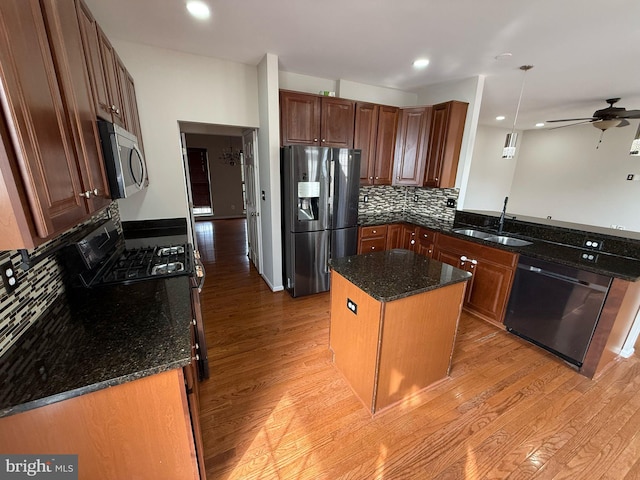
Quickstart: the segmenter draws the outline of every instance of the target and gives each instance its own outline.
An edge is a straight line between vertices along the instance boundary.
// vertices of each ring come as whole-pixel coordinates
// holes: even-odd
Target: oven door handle
[[[194,253],[194,257],[196,265],[195,266],[195,274],[198,279],[197,288],[199,293],[201,293],[205,282],[206,274],[203,263],[201,261],[199,252],[196,250]]]

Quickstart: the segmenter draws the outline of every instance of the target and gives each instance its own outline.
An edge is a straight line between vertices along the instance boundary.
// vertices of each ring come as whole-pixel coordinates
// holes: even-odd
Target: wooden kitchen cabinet
[[[125,106],[125,121],[127,130],[135,135],[138,141],[138,146],[144,155],[144,151],[143,142],[138,110],[136,93],[135,90],[135,85],[132,76],[125,69],[125,87],[124,91],[125,97],[124,96]]]
[[[361,150],[361,162],[360,185],[392,185],[393,161],[399,113],[400,108],[361,102],[357,102],[355,108],[354,148]]]
[[[108,107],[110,114],[101,108],[97,113],[102,118],[125,128],[124,96],[120,80],[122,76],[121,69],[121,63],[112,45],[98,24],[96,26],[103,70],[102,74],[105,76],[108,95]]]
[[[469,312],[492,323],[502,326],[506,309],[507,302],[513,281],[518,255],[507,251],[486,246],[445,235],[439,234],[437,238],[434,258],[440,261],[468,271],[473,275],[469,282],[465,298],[464,308]]]
[[[387,226],[387,232],[385,250],[389,250],[397,248],[402,248],[402,242],[403,224],[391,224]]]
[[[0,419],[0,450],[5,454],[38,454],[49,453],[78,455],[80,478],[103,479],[146,478],[169,478],[177,480],[205,479],[205,471],[199,472],[192,425],[183,369],[178,368],[82,395]]]
[[[345,148],[353,148],[355,108],[355,102],[346,99],[280,90],[280,99],[281,145],[312,145]]]
[[[400,110],[399,125],[396,140],[394,162],[393,185],[416,186],[422,186],[424,174],[427,151],[429,126],[431,117],[431,107],[422,107],[404,108]]]
[[[380,225],[376,226],[359,227],[358,254],[369,253],[375,251],[382,251],[386,249],[387,239],[387,225]]]
[[[423,185],[427,187],[448,188],[454,188],[455,184],[468,103],[456,101],[450,101],[433,106],[428,138],[428,146]]]
[[[423,227],[417,227],[416,238],[415,251],[419,254],[425,256],[429,258],[433,258],[437,233],[431,230],[427,229]]]
[[[104,172],[94,169],[100,154],[96,149],[95,131],[87,123],[86,97],[88,84],[83,85],[84,73],[78,63],[75,26],[65,18],[63,24],[54,26],[62,38],[49,38],[41,5],[37,0],[13,0],[0,2],[0,51],[3,114],[0,118],[0,133],[3,143],[0,153],[0,205],[3,234],[0,240],[0,250],[33,248],[45,240],[77,224],[102,205],[102,198],[95,198],[92,188],[99,189],[98,194],[104,196]],[[54,25],[59,8],[66,9],[64,3],[44,2],[48,10],[49,20]],[[60,79],[56,74],[56,66],[60,71]],[[52,50],[56,55],[55,63]]]

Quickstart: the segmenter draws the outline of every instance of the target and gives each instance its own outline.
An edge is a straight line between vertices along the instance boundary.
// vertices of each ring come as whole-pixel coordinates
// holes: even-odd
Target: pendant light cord
[[[527,71],[533,68],[533,65],[524,65],[519,68],[524,71],[524,73],[520,92],[519,99],[518,101],[512,129],[512,135],[515,131],[516,123],[523,94],[525,83],[526,75]]]

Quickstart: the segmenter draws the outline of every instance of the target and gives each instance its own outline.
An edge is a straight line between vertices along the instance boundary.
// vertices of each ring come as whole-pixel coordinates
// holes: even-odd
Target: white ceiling
[[[268,52],[279,56],[280,70],[337,80],[341,79],[411,91],[432,84],[481,75],[486,75],[480,123],[511,127],[523,76],[520,66],[528,63],[535,66],[527,75],[517,128],[532,128],[536,122],[557,118],[588,117],[597,109],[606,107],[604,98],[623,97],[618,106],[640,110],[640,0],[322,0],[206,0],[212,9],[212,17],[206,21],[195,20],[186,12],[184,0],[85,0],[109,37],[254,65]],[[416,57],[428,57],[431,63],[426,70],[416,72],[410,64]],[[511,58],[497,62],[495,57],[504,52],[512,52]],[[500,124],[494,120],[496,115],[508,117]]]

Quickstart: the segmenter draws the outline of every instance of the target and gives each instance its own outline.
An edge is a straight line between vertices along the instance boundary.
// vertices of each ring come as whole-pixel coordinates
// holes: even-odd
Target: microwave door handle
[[[129,158],[130,164],[129,165],[132,177],[136,183],[139,188],[143,187],[144,180],[146,177],[146,165],[144,161],[141,153],[137,146],[133,144],[132,151],[136,151],[136,155],[140,165],[142,174],[139,182],[134,175],[133,168],[131,163],[133,160],[133,155],[134,154],[130,155],[130,160]]]

